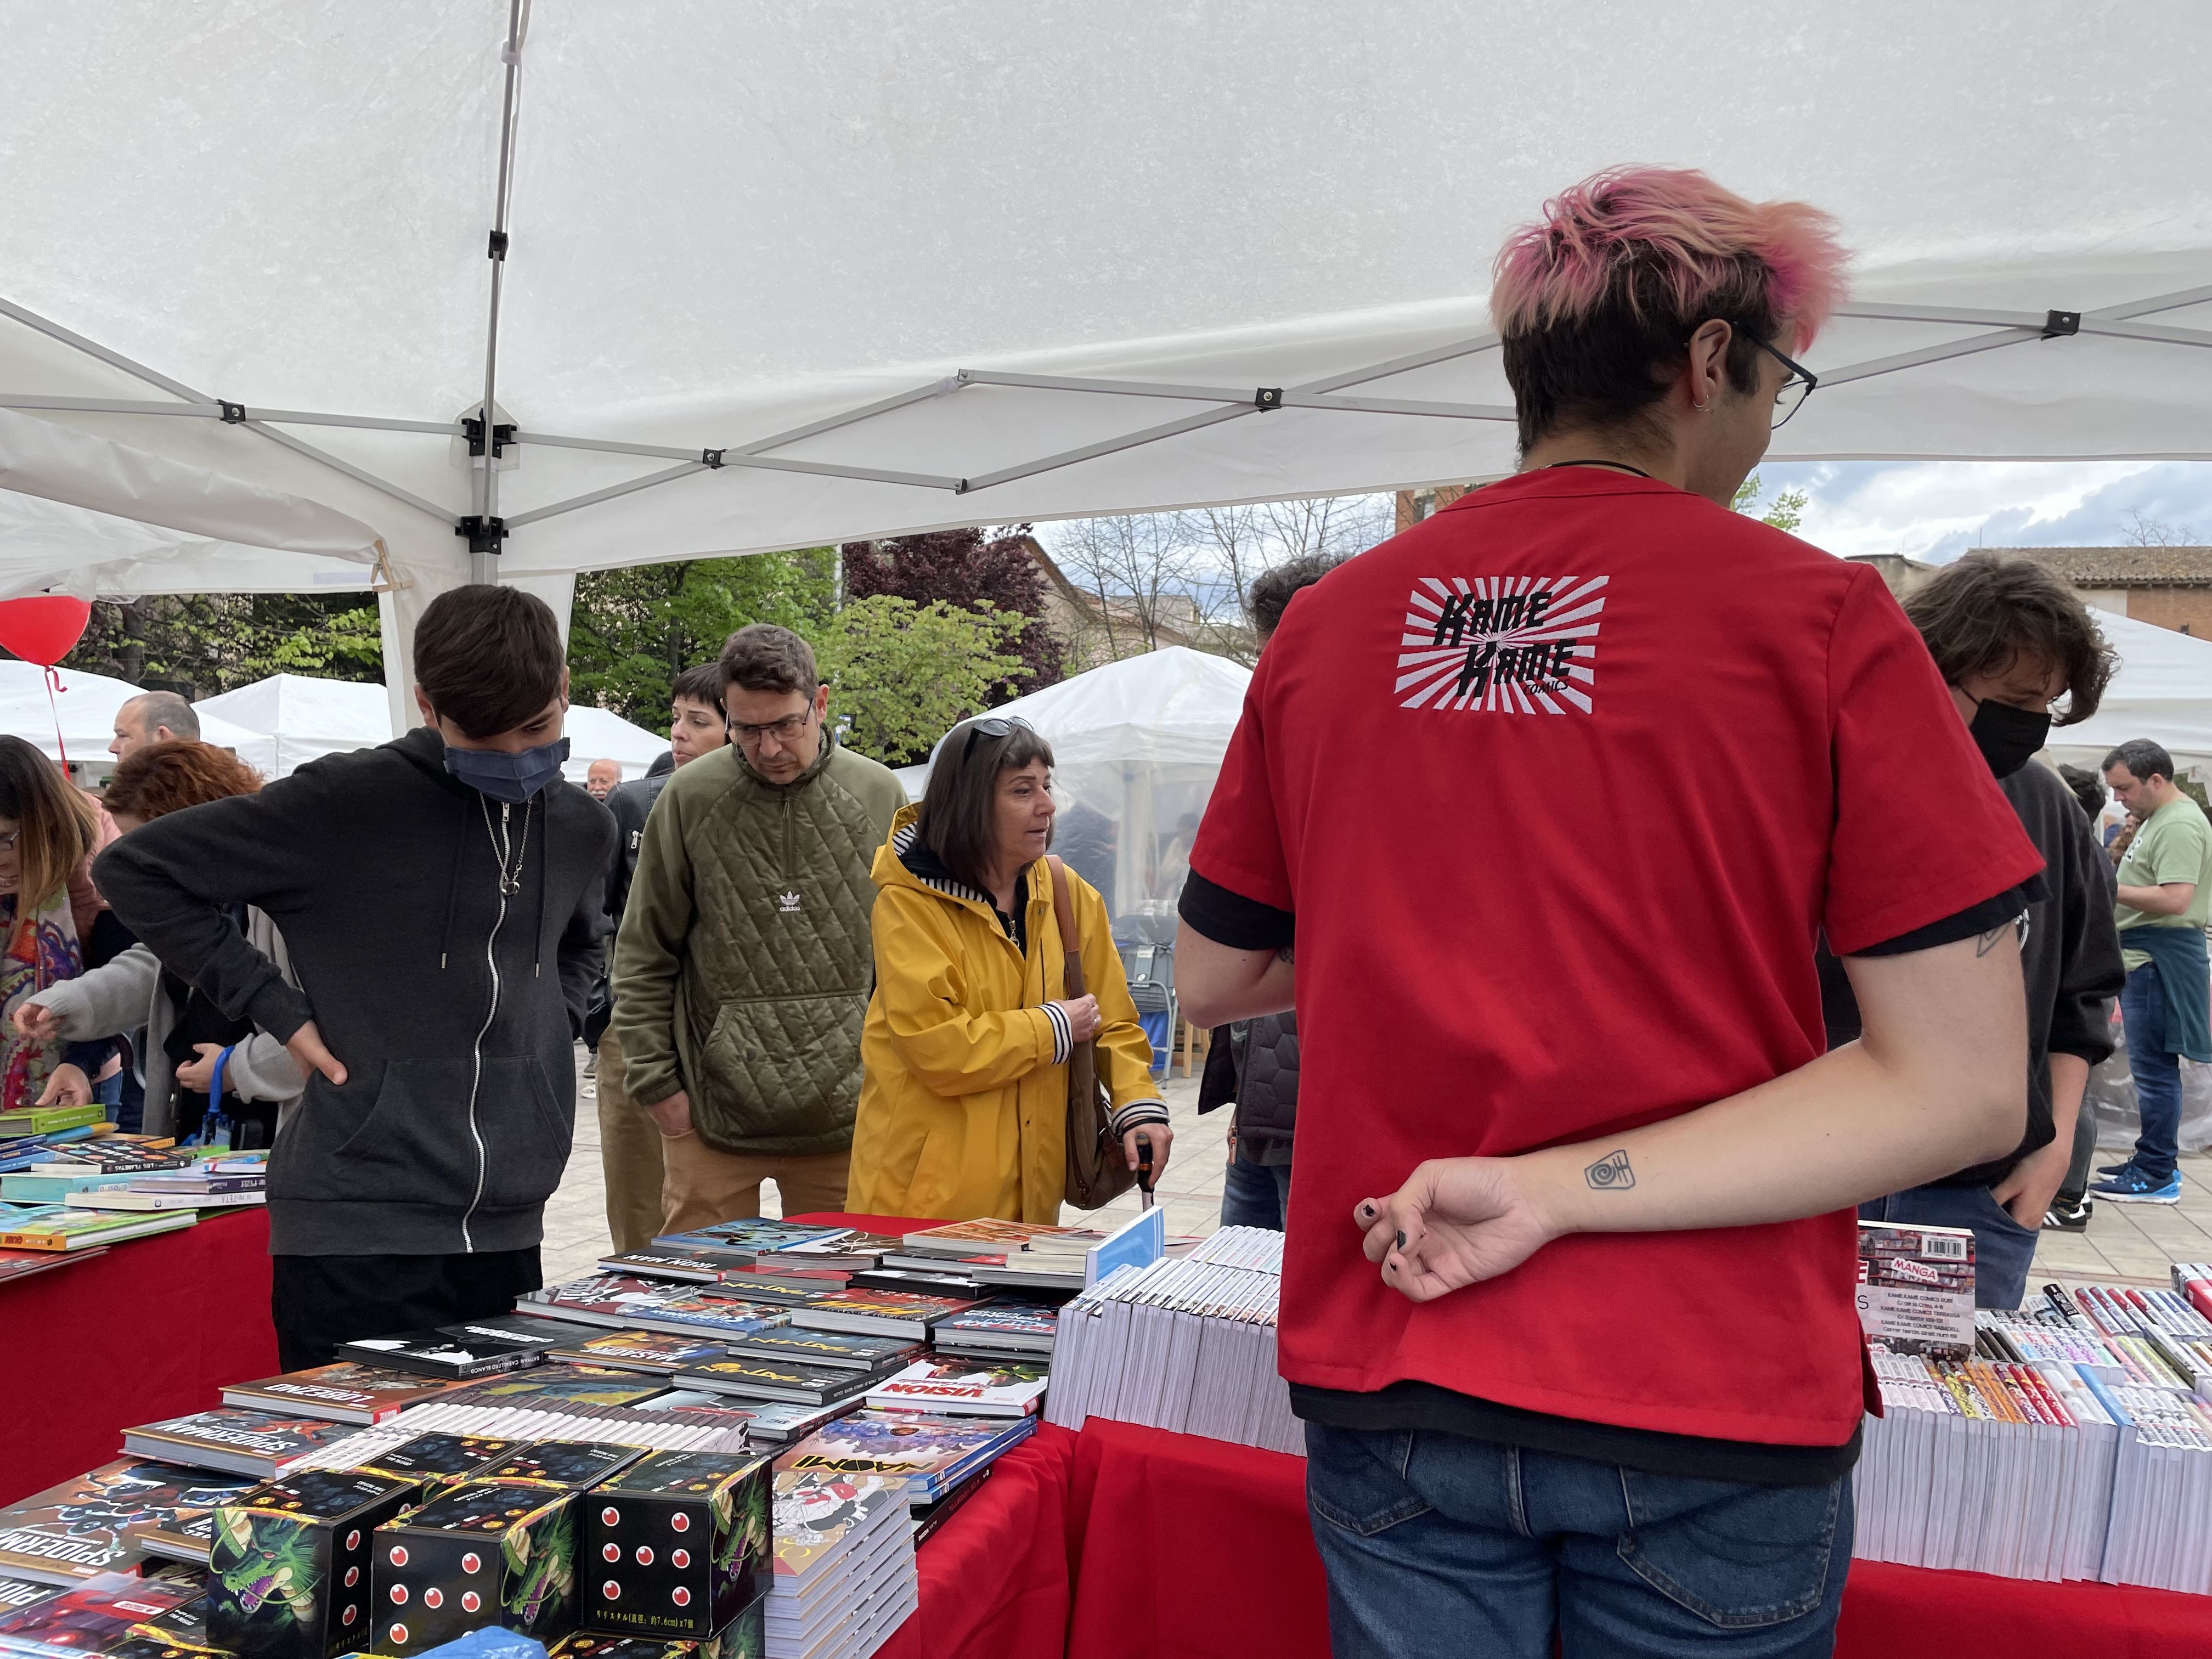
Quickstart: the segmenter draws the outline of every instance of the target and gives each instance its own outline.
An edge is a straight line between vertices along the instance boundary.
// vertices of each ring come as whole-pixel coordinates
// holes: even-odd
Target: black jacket
[[[605,912],[611,923],[620,924],[637,865],[644,826],[652,809],[672,775],[672,771],[618,785],[607,797],[605,804],[615,817],[618,838],[610,861],[605,893]]]
[[[287,1040],[310,1018],[349,1076],[342,1086],[313,1075],[301,1111],[276,1140],[268,1190],[272,1252],[289,1255],[428,1255],[521,1249],[541,1242],[543,1203],[559,1182],[569,1151],[574,1108],[573,1042],[600,966],[605,923],[601,894],[616,831],[607,811],[581,789],[556,781],[524,806],[504,807],[449,775],[436,731],[424,726],[381,747],[318,760],[259,792],[167,815],[125,836],[96,860],[94,877],[115,910],[168,968],[197,984],[226,1012]],[[301,988],[295,991],[228,921],[222,907],[243,902],[266,911],[286,940]],[[502,832],[520,872],[502,883],[497,844]]]
[[[1291,1164],[1298,1091],[1298,1042],[1295,1013],[1287,1012],[1213,1029],[1197,1108],[1202,1115],[1224,1103],[1235,1103],[1234,1133],[1245,1162],[1267,1166],[1288,1166]]]
[[[2027,999],[2028,1042],[2027,1112],[2023,1139],[2011,1154],[1930,1185],[1988,1188],[2002,1180],[2021,1160],[2054,1139],[2047,1060],[2052,1052],[2077,1055],[2094,1066],[2110,1054],[2109,1000],[2118,994],[2125,978],[2114,916],[2112,872],[2078,800],[2051,769],[2033,761],[1998,782],[2045,864],[2039,896],[2030,900],[2021,958]],[[1839,964],[1824,948],[1819,955],[1829,1047],[1856,1039],[1862,1030],[1858,1008]]]

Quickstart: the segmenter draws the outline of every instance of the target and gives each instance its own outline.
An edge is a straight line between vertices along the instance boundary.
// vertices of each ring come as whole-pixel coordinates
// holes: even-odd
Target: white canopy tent
[[[386,687],[380,684],[281,673],[195,703],[204,719],[211,714],[256,735],[253,752],[240,751],[270,776],[283,776],[313,759],[386,743],[392,736]]]
[[[283,776],[314,758],[380,744],[392,737],[386,686],[288,674],[280,674],[196,703],[204,720],[213,715],[250,737],[251,746],[239,745],[241,756],[271,776]],[[665,739],[601,708],[571,706],[564,724],[573,750],[563,773],[571,782],[583,783],[591,760],[605,757],[622,763],[624,779],[638,778],[667,746]]]
[[[2112,748],[2132,738],[2149,738],[2168,750],[2179,770],[2212,786],[2212,642],[2128,617],[2100,611],[2095,619],[2121,660],[2096,715],[2081,725],[2056,728],[2048,753],[2052,759],[2096,769]]]
[[[1251,671],[1227,659],[1177,646],[1095,668],[990,711],[994,717],[1025,719],[1053,746],[1058,816],[1054,848],[1105,894],[1113,916],[1170,915],[1188,866],[1189,848],[1243,708]],[[897,773],[912,799],[920,800],[932,768],[925,763]]]
[[[667,738],[632,723],[610,710],[572,703],[564,720],[564,731],[571,744],[571,757],[563,771],[571,782],[584,783],[590,763],[604,757],[619,763],[624,781],[642,777],[653,761],[670,750]]]
[[[65,758],[82,769],[81,781],[104,774],[116,763],[108,751],[116,714],[125,702],[141,694],[142,689],[120,679],[68,669],[56,671],[59,683],[50,704],[46,670],[27,662],[0,659],[0,732],[20,737],[55,759]],[[254,750],[258,735],[216,715],[202,714],[202,740],[234,750],[250,764],[266,771]]]
[[[88,8],[0,0],[11,151],[0,195],[9,246],[0,313],[0,403],[317,502],[375,526],[403,586],[386,603],[388,679],[401,697],[406,627],[431,594],[465,579],[531,581],[563,612],[576,571],[933,528],[1461,480],[1509,468],[1513,435],[1482,295],[1499,240],[1559,185],[1623,160],[1698,166],[1749,194],[1802,197],[1837,212],[1859,258],[1852,301],[1808,356],[1822,387],[1777,441],[1776,457],[2212,458],[2211,12],[2192,0],[2148,0],[2097,18],[2046,3],[1986,14],[1893,0],[1786,15],[1755,0],[1595,0],[1565,23],[1489,0],[1310,0],[1195,9],[1165,0],[1011,11],[975,0],[828,8],[655,0],[623,6],[284,0],[221,14],[137,0]],[[173,560],[202,586],[249,579],[187,549]]]

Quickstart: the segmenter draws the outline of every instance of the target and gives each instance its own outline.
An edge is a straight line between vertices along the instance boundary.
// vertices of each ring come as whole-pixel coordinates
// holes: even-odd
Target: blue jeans
[[[2154,1185],[2162,1186],[2175,1175],[2182,1098],[2179,1056],[2166,1050],[2166,1005],[2159,970],[2154,960],[2128,972],[2120,1000],[2130,1073],[2135,1081],[2141,1127],[2134,1161]]]
[[[2016,1310],[2023,1300],[2040,1231],[2020,1224],[1987,1188],[1924,1186],[1863,1203],[1858,1211],[1861,1219],[1911,1226],[1938,1226],[1970,1229],[1975,1236],[1977,1308]]]
[[[1667,1476],[1432,1431],[1347,1431],[1308,1423],[1308,1497],[1313,1529],[1328,1574],[1334,1659],[1553,1658],[1555,1638],[1565,1657],[1730,1656],[1732,1659],[1825,1659],[1831,1650],[1850,1556],[1853,1508],[1850,1478],[1816,1486],[1772,1486]]]
[[[1291,1171],[1290,1165],[1266,1165],[1247,1162],[1241,1143],[1226,1171],[1220,1218],[1220,1225],[1261,1227],[1279,1231],[1285,1230]]]

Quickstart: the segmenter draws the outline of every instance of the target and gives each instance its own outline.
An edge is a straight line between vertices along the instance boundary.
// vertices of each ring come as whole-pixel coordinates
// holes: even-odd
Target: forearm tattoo
[[[1634,1175],[1626,1151],[1622,1149],[1614,1151],[1585,1168],[1586,1183],[1594,1189],[1612,1190],[1631,1188],[1636,1183]]]

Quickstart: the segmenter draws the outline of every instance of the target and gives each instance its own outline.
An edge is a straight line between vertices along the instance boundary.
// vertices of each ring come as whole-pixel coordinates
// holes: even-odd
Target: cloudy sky
[[[2165,526],[2181,541],[2212,544],[2212,463],[2123,461],[2093,463],[1872,462],[1772,464],[1760,469],[1765,499],[1784,489],[1802,489],[1810,496],[1798,535],[1840,556],[1896,552],[1933,562],[1943,562],[1977,545],[2107,545],[2128,541],[2132,514]]]

